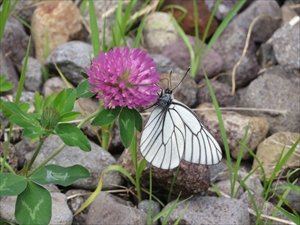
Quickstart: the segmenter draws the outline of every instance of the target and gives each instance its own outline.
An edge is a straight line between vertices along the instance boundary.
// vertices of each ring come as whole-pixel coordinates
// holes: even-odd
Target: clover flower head
[[[108,108],[114,108],[118,106],[131,108],[138,107],[145,107],[150,105],[158,99],[157,91],[161,88],[157,85],[160,75],[156,71],[156,65],[153,59],[147,56],[147,52],[143,51],[139,48],[129,49],[128,47],[120,48],[116,47],[106,53],[100,52],[98,56],[92,60],[90,68],[86,68],[90,84],[92,84],[91,91],[98,93],[97,98],[104,99],[103,107]]]

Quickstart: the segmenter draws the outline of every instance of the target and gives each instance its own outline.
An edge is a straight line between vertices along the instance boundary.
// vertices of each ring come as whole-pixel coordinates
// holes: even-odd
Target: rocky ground
[[[300,39],[299,2],[291,0],[256,0],[245,5],[229,24],[207,54],[202,65],[210,80],[221,109],[232,159],[236,159],[241,147],[240,143],[249,124],[246,145],[264,165],[266,178],[270,176],[284,146],[288,150],[300,137]],[[90,66],[90,57],[93,53],[89,32],[89,15],[85,12],[82,18],[79,8],[79,1],[56,1],[37,4],[30,0],[18,2],[14,12],[31,26],[31,31],[13,17],[8,17],[0,50],[0,75],[6,74],[16,88],[0,97],[7,100],[15,95],[30,34],[32,37],[31,51],[27,67],[25,83],[21,101],[32,104],[35,90],[47,97],[52,93],[57,93],[66,86],[55,70],[54,63],[58,66],[69,82],[75,87],[84,79],[80,72]],[[147,220],[148,204],[147,196],[140,204],[130,193],[132,185],[116,171],[105,174],[103,184],[103,191],[88,208],[73,218],[72,215],[96,187],[103,170],[111,165],[119,164],[131,174],[136,174],[129,151],[123,149],[118,128],[115,126],[112,143],[108,151],[103,150],[98,143],[95,135],[89,126],[85,126],[84,131],[91,141],[92,151],[87,153],[75,147],[67,147],[50,162],[64,166],[80,164],[87,168],[91,174],[90,178],[77,181],[73,186],[62,190],[53,185],[48,187],[52,191],[52,217],[51,224],[145,224]],[[182,219],[187,224],[218,224],[253,224],[256,219],[247,209],[253,209],[248,192],[242,187],[237,192],[236,198],[217,198],[213,193],[205,194],[211,181],[225,194],[231,194],[227,162],[223,159],[220,164],[210,166],[193,164],[181,161],[179,173],[173,189],[174,199],[181,193],[183,197],[194,196],[190,201],[189,207]],[[156,62],[158,72],[165,78],[173,70],[172,81],[173,87],[177,84],[190,66],[190,53],[175,27],[170,20],[170,15],[165,11],[153,12],[147,16],[145,28],[143,32],[142,46]],[[201,67],[194,78],[187,77],[175,91],[175,98],[194,109],[203,123],[224,148],[219,127]],[[20,140],[21,131],[15,130],[9,158],[17,171],[31,156],[36,146],[27,140]],[[103,14],[107,13],[107,24],[114,24],[114,1],[95,1],[100,37],[105,33],[107,41],[112,40],[111,31],[108,26],[103,30]],[[173,177],[176,170],[168,171],[152,168],[154,189],[164,203]],[[168,1],[163,4],[180,4],[188,10],[187,17],[181,25],[195,49],[195,40],[192,1]],[[258,170],[245,181],[247,186],[254,195],[257,206],[261,207],[263,186],[261,181],[262,171]],[[300,145],[280,172],[273,186],[287,184],[285,177],[287,172],[300,167]],[[202,37],[215,0],[199,0],[198,4],[199,12],[199,36]],[[218,9],[208,35],[213,34],[220,23],[238,0],[222,1]],[[257,164],[249,152],[244,150],[236,190],[241,182]],[[15,197],[1,197],[0,202],[0,218],[14,221],[14,205]],[[58,136],[51,136],[45,143],[36,161],[37,164],[62,143]],[[300,197],[298,192],[291,190],[286,198],[290,206],[300,214]],[[84,99],[79,102],[88,115],[93,112],[100,106],[95,99]],[[264,207],[263,214],[271,216],[279,199],[272,196]],[[183,204],[174,210],[169,220],[172,225],[187,205]],[[149,166],[142,172],[141,183],[143,187],[147,187],[149,180]],[[49,35],[50,56],[44,57],[46,29]],[[50,76],[47,82],[43,80],[42,69],[43,65],[50,70]],[[157,202],[152,202],[154,216],[163,209]],[[257,17],[265,14],[269,16],[262,16],[252,27],[251,22]],[[6,121],[0,112],[0,123],[5,125]],[[278,212],[277,217],[284,220],[289,220],[282,214]],[[127,41],[130,46],[134,37],[130,36]],[[115,185],[126,187],[117,191]],[[0,145],[1,155],[4,148]],[[172,200],[165,208],[173,204]],[[77,104],[74,110],[79,111]],[[175,11],[175,17],[180,15]]]

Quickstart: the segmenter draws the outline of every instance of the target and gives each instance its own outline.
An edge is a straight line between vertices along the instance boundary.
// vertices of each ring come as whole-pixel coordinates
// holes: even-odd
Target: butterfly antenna
[[[172,90],[172,91],[176,89],[182,82],[187,75],[190,70],[190,69],[189,67],[185,74],[181,80]],[[171,73],[172,73],[172,72],[171,71]],[[170,75],[171,75],[171,74],[170,73]],[[171,77],[170,78],[171,80]]]
[[[171,84],[171,79],[172,71],[170,71],[170,76],[169,74],[170,79],[167,81],[169,81],[169,85],[168,85],[170,89],[172,89]]]

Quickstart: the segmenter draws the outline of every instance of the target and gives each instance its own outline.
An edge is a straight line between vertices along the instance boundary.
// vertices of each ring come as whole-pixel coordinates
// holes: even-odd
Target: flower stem
[[[4,169],[4,166],[7,159],[8,151],[11,138],[13,126],[14,126],[14,123],[11,122],[9,131],[8,136],[8,137],[5,147],[3,158],[3,163],[1,163],[1,166],[0,173],[3,173]]]
[[[32,170],[28,173],[28,176],[30,176],[36,172],[38,170],[45,165],[53,158],[62,151],[62,149],[67,145],[63,143],[63,144],[48,156],[43,162],[38,165]],[[97,115],[101,110],[100,108],[93,113],[84,118],[77,126],[79,128],[80,128],[89,120]]]
[[[113,123],[110,124],[101,126],[101,133],[102,139],[101,144],[103,149],[108,150],[111,134],[111,132],[113,127]]]
[[[30,161],[26,166],[25,169],[24,174],[28,174],[27,173],[31,167],[37,156],[40,151],[42,146],[44,143],[45,139],[40,139],[40,141]]]
[[[4,159],[5,158],[1,158],[0,156],[0,163],[5,167],[3,168],[7,168],[8,169],[10,173],[15,174],[15,172],[12,168]]]
[[[139,166],[137,162],[137,139],[136,130],[132,141],[129,147],[132,157],[133,163],[135,167],[136,173],[136,187],[138,198],[139,203],[142,200],[140,184],[140,178],[138,174],[138,170]]]

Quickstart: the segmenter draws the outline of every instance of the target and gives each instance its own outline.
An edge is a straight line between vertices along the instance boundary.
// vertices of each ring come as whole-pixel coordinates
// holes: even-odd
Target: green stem
[[[148,216],[148,224],[151,224],[152,212],[152,165],[150,165],[149,178],[149,201]]]
[[[108,150],[110,138],[111,133],[113,125],[113,123],[110,124],[101,126],[101,138],[102,136],[101,146],[103,149]]]
[[[142,200],[140,182],[140,178],[137,171],[139,166],[137,162],[137,139],[136,130],[135,130],[133,139],[129,147],[133,157],[132,158],[136,173],[136,187],[138,198],[139,203]],[[135,152],[135,154],[132,153]]]
[[[15,172],[12,168],[4,159],[5,158],[1,158],[0,156],[0,162],[2,165],[3,166],[7,168],[8,169],[10,173],[15,174]]]
[[[35,173],[38,170],[45,165],[53,158],[62,151],[62,149],[67,145],[63,143],[59,148],[58,148],[43,161],[43,162],[38,165],[32,170],[28,173],[28,177]],[[77,126],[79,128],[80,128],[89,120],[97,115],[101,110],[100,108],[93,113],[84,118]]]
[[[6,142],[5,149],[3,157],[4,162],[6,162],[8,151],[9,146],[11,138],[12,131],[14,123],[12,122],[11,121],[10,128],[8,135],[8,141]],[[2,163],[1,168],[0,174],[1,173],[3,173],[4,169],[4,164],[6,163]]]
[[[40,151],[42,146],[44,143],[45,139],[43,137],[43,139],[41,138],[39,143],[30,161],[27,165],[25,169],[24,174],[28,174],[27,173],[31,167],[37,156]]]

